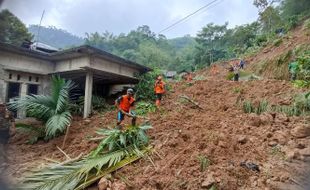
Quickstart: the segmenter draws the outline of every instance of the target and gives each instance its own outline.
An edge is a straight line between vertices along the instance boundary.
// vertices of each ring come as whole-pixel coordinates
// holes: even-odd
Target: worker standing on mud
[[[162,97],[162,96],[165,92],[165,82],[163,82],[162,77],[163,76],[158,76],[156,81],[155,82],[154,89],[156,97],[156,101],[155,103],[157,107],[158,108],[159,108],[161,103]]]
[[[125,115],[132,118],[132,125],[135,126],[136,124],[136,116],[132,109],[134,105],[135,100],[133,97],[134,93],[133,89],[128,89],[127,92],[127,94],[120,97],[115,101],[115,105],[116,105],[118,109],[117,118],[117,127],[118,129],[122,129],[121,125],[120,125],[123,120]]]
[[[296,80],[297,76],[298,69],[299,67],[297,62],[296,61],[294,62],[289,63],[288,68],[290,74],[290,78],[292,81]]]
[[[236,63],[233,67],[234,77],[234,81],[239,81],[239,65],[237,64]]]

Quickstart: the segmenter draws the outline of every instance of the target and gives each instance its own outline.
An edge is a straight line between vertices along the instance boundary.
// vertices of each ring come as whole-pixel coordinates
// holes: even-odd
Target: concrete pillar
[[[86,75],[85,85],[85,89],[84,104],[84,110],[83,117],[86,118],[90,115],[91,111],[91,108],[92,104],[91,106],[92,97],[93,81],[93,75],[92,71],[88,71]]]
[[[21,83],[20,92],[20,97],[23,97],[27,95],[27,91],[28,85],[25,83]],[[21,119],[26,117],[26,113],[25,110],[18,110],[17,117]]]

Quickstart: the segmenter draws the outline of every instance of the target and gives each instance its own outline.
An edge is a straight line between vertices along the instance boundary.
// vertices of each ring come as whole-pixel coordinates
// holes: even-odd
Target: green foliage
[[[114,107],[113,105],[109,105],[106,101],[106,99],[100,96],[93,95],[92,98],[92,108],[93,110],[101,113],[104,112],[112,110]],[[69,105],[69,110],[70,110],[72,114],[78,115],[82,115],[84,110],[84,96],[82,96],[75,102],[71,102]]]
[[[163,35],[157,35],[150,30],[149,26],[143,25],[145,26],[140,26],[135,30],[130,31],[128,34],[113,35],[112,33],[106,32],[102,34],[97,33],[86,34],[85,44],[87,44],[120,56],[135,62],[143,64],[152,68],[156,68],[167,69],[173,70],[180,71],[185,68],[191,68],[193,61],[193,51],[195,42],[193,38],[189,36],[185,36],[181,38],[173,39],[169,40]]]
[[[138,155],[132,148],[127,150],[119,150],[103,155],[93,158],[84,158],[78,161],[71,163],[63,165],[53,165],[42,170],[37,170],[32,172],[32,175],[25,178],[22,185],[21,185],[20,189],[30,190],[57,190],[61,189],[72,190],[80,190],[84,189],[90,185],[104,176],[125,166],[133,162],[142,157],[144,153],[148,152],[148,149],[141,150]]]
[[[203,155],[199,155],[197,158],[200,164],[200,171],[203,172],[211,165],[211,163],[210,159]]]
[[[11,109],[16,110],[21,109],[25,110],[28,116],[37,118],[39,120],[43,121],[45,125],[45,138],[48,139],[52,138],[59,134],[64,132],[66,128],[71,122],[71,114],[69,110],[69,94],[70,90],[74,88],[74,85],[72,81],[67,81],[63,79],[58,76],[52,76],[52,84],[51,91],[50,95],[44,96],[46,95],[29,95],[17,99],[9,105]]]
[[[139,82],[135,87],[136,91],[135,96],[136,96],[136,100],[141,100],[150,101],[155,100],[154,91],[154,87],[155,81],[157,76],[161,74],[160,70],[156,69],[153,70],[153,71],[137,76],[138,80],[139,78]]]
[[[274,39],[273,45],[277,47],[280,46],[283,41],[282,39],[276,39],[275,41]]]
[[[256,106],[250,101],[244,101],[243,104],[243,111],[246,113],[255,113],[259,115],[264,112],[268,111],[269,108],[268,103],[266,100],[262,100],[261,102],[260,100]]]
[[[291,83],[293,83],[294,87],[301,88],[306,88],[310,87],[310,81],[300,80],[295,80]]]
[[[294,97],[294,101],[292,105],[284,106],[276,106],[271,109],[276,112],[284,113],[289,116],[298,116],[303,115],[310,114],[310,95],[309,97],[310,92],[306,93],[303,93],[299,94]]]
[[[148,113],[152,113],[156,111],[156,107],[154,103],[141,101],[139,102],[135,105],[135,111],[137,115],[144,116],[148,114]]]
[[[117,150],[122,150],[127,148],[131,146],[132,147],[137,150],[138,152],[141,147],[145,147],[147,144],[149,140],[146,134],[146,130],[150,129],[152,127],[150,125],[146,125],[142,126],[129,126],[129,128],[124,131],[123,131],[116,129],[100,129],[97,133],[97,134],[102,135],[106,137],[91,154],[92,158],[100,154]]]
[[[57,29],[56,27],[52,26],[47,27],[43,26],[40,26],[40,36],[38,40],[39,41],[52,46],[58,48],[64,49],[73,47],[74,46],[78,46],[83,44],[84,40],[81,38],[61,29]],[[29,32],[33,34],[36,39],[37,37],[39,26],[37,25],[30,25],[28,28]]]
[[[9,10],[5,9],[0,12],[0,41],[2,42],[20,46],[21,44],[25,39],[32,40],[32,36],[28,31],[25,25],[14,15],[9,11]]]
[[[146,130],[151,128],[151,126],[130,126],[126,131],[122,131],[114,129],[110,130],[106,129],[100,129],[97,133],[105,136],[105,138],[92,153],[88,156],[73,162],[71,162],[64,164],[59,164],[53,165],[42,170],[33,171],[31,176],[26,177],[23,182],[21,189],[46,190],[56,190],[60,189],[75,190],[80,190],[84,189],[102,177],[124,166],[137,160],[150,150],[147,146],[148,142],[148,137],[145,133]]]

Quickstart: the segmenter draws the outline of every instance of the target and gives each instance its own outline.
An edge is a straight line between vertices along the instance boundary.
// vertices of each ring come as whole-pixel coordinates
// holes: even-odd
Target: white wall
[[[17,54],[15,54],[4,52],[0,52],[0,65],[1,65],[7,68],[11,68],[20,69],[24,71],[28,71],[33,73],[37,73],[46,74],[53,70],[54,70],[54,63],[52,62],[47,61],[35,58],[25,56]]]
[[[92,67],[96,69],[111,73],[123,75],[123,76],[134,77],[134,73],[136,72],[138,73],[139,71],[133,68],[126,66],[122,65],[118,63],[106,61],[106,60],[95,57],[93,58],[91,58],[91,62],[90,62]]]
[[[54,72],[61,72],[75,70],[79,70],[81,67],[90,66],[90,61],[89,57],[80,57],[78,58],[70,59],[61,61],[57,61],[55,67]]]

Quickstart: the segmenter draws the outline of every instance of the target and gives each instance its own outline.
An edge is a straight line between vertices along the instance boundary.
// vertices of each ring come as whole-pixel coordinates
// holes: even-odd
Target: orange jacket
[[[156,80],[154,89],[155,93],[160,94],[166,93],[165,92],[165,83],[164,82],[160,80],[161,81],[157,80]]]
[[[125,95],[121,96],[121,97],[117,99],[117,104],[118,102],[119,106],[123,111],[128,112],[129,112],[130,108],[131,106],[132,108],[134,101],[135,103],[135,99],[132,97],[127,96],[129,95]]]

